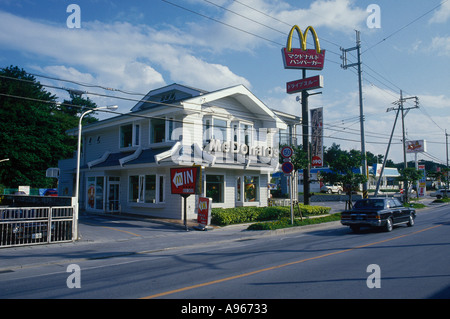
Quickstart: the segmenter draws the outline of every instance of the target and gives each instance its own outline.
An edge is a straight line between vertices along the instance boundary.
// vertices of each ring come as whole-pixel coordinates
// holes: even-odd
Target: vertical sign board
[[[184,200],[184,221],[185,229],[188,230],[187,223],[187,197],[193,194],[198,194],[200,189],[199,181],[201,180],[201,167],[189,167],[171,168],[170,170],[171,190],[172,194],[178,194],[182,196]]]
[[[425,194],[426,190],[426,176],[425,165],[418,165],[418,169],[422,171],[423,172],[422,176],[419,181],[419,189],[418,193],[419,197],[423,197],[427,194]]]
[[[203,197],[199,197],[198,202],[198,216],[197,220],[200,225],[206,226],[210,225],[211,221],[211,205],[212,199],[210,198]]]
[[[311,164],[314,167],[323,167],[323,108],[317,108],[311,110],[311,128],[312,132],[311,137],[311,155],[312,159]]]

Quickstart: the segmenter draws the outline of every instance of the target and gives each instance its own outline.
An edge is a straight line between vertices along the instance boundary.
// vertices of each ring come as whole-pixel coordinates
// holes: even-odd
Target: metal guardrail
[[[0,247],[7,247],[31,245],[73,241],[74,237],[74,207],[11,207],[9,208],[0,208]]]

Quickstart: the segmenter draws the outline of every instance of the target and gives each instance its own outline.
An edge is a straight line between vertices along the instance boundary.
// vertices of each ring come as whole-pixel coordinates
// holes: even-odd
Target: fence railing
[[[19,246],[73,241],[74,237],[74,211],[73,207],[11,207],[9,208],[0,208],[0,247],[4,247]]]

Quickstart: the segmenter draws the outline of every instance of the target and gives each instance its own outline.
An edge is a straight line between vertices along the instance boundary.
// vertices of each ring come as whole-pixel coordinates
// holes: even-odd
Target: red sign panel
[[[318,70],[322,70],[324,66],[325,56],[325,50],[321,50],[320,53],[317,53],[316,49],[310,49],[304,50],[300,48],[294,48],[290,51],[286,50],[288,49],[283,47],[282,52],[284,64],[285,69],[303,69]]]
[[[322,167],[323,165],[323,163],[321,157],[317,156],[313,156],[315,157],[312,157],[311,166],[314,167]]]
[[[290,94],[296,93],[305,90],[310,90],[314,89],[323,88],[323,77],[322,75],[318,75],[316,76],[307,78],[294,81],[291,82],[287,82],[286,87],[287,93]]]
[[[170,172],[171,178],[171,190],[172,194],[197,194],[199,189],[198,185],[200,172],[200,167],[186,167],[184,168],[171,168]]]
[[[198,204],[198,216],[197,220],[199,224],[207,226],[210,224],[211,220],[211,203],[212,199],[210,198],[203,197],[199,197]]]

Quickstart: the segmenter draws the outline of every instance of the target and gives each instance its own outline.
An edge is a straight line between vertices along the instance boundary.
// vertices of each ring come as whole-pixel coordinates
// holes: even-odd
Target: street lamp
[[[112,110],[110,111],[117,110],[118,106],[114,105],[112,106],[98,107],[86,111],[81,115],[79,119],[78,132],[78,138],[77,155],[76,178],[75,194],[76,208],[74,212],[74,220],[75,224],[74,231],[77,241],[78,239],[78,223],[79,201],[79,195],[80,173],[81,149],[82,124],[82,119],[83,121],[84,116],[95,111]]]

